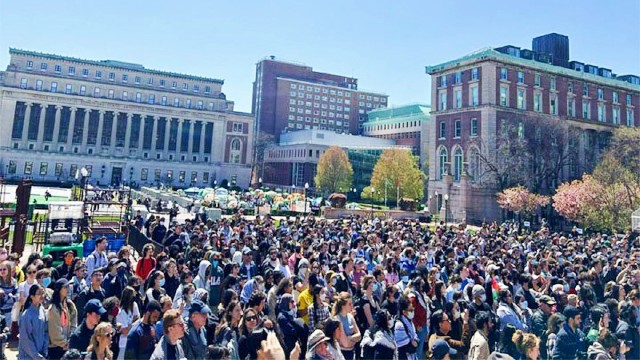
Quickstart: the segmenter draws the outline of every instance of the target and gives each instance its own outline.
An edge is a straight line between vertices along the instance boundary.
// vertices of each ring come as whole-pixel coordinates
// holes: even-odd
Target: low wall
[[[364,209],[354,210],[339,208],[322,207],[321,214],[328,219],[336,219],[341,217],[345,217],[353,215],[358,215],[361,217],[369,218],[372,216],[382,219],[386,219],[390,218],[395,219],[406,219],[404,218],[417,219],[425,214],[415,212],[398,210],[378,210],[374,209],[373,211]]]

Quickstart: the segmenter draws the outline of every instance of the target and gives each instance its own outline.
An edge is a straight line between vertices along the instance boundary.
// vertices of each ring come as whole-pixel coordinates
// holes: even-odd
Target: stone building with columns
[[[175,187],[206,186],[214,182],[235,181],[241,188],[249,185],[251,151],[253,146],[254,117],[250,114],[233,111],[233,101],[228,101],[222,90],[223,80],[147,69],[142,65],[110,60],[93,61],[11,48],[10,63],[5,71],[0,73],[0,147],[0,171],[5,178],[31,177],[35,182],[67,182],[73,180],[78,169],[87,168],[91,184],[107,185],[130,181],[142,185],[162,184]]]

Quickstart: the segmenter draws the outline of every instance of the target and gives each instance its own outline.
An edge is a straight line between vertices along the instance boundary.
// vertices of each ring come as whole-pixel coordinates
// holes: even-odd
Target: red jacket
[[[410,300],[414,307],[414,316],[413,320],[414,326],[418,327],[422,327],[427,326],[427,308],[423,307],[419,300],[417,299],[415,294],[410,294]],[[425,305],[428,306],[428,305],[425,298]]]
[[[156,264],[156,260],[153,258],[145,259],[147,258],[141,258],[140,260],[139,258],[136,268],[136,275],[142,278],[142,280],[146,280],[151,271],[155,268]]]

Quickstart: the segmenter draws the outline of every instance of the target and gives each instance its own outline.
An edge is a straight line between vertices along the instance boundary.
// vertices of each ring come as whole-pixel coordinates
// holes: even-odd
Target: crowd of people
[[[18,336],[20,359],[346,359],[598,359],[640,359],[640,269],[640,245],[636,234],[613,235],[566,233],[552,233],[546,228],[521,233],[513,224],[486,224],[472,232],[465,224],[431,226],[410,220],[352,218],[332,221],[311,216],[275,220],[268,216],[249,219],[237,216],[214,221],[199,216],[180,224],[132,219],[146,228],[161,247],[147,244],[140,255],[127,245],[115,253],[107,253],[107,239],[98,239],[95,251],[85,258],[76,258],[73,252],[66,253],[62,265],[53,266],[51,257],[32,254],[26,264],[19,264],[18,257],[0,248],[0,308],[5,319],[0,341]]]

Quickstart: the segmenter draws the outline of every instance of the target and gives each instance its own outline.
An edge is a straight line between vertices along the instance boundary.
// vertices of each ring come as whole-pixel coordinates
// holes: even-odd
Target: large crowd
[[[19,359],[331,359],[335,360],[374,359],[640,359],[640,269],[640,245],[634,233],[610,236],[598,234],[553,233],[544,227],[538,231],[520,231],[516,224],[487,224],[473,231],[464,224],[431,226],[408,220],[353,218],[331,221],[310,216],[275,220],[268,216],[249,219],[239,216],[213,221],[199,214],[183,223],[166,223],[162,216],[148,221],[138,215],[131,221],[159,245],[146,244],[140,255],[127,245],[115,253],[107,253],[107,239],[98,239],[95,251],[83,259],[68,251],[62,264],[54,267],[50,257],[32,253],[26,264],[20,264],[18,256],[0,248],[0,308],[4,317],[0,342],[18,338]]]

